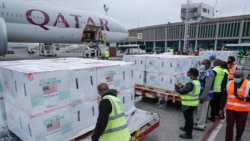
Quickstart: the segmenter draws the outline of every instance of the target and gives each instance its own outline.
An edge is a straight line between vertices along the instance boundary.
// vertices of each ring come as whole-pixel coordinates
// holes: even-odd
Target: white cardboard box
[[[70,104],[70,93],[68,75],[68,71],[53,71],[55,70],[50,71],[50,68],[46,67],[39,66],[33,65],[21,65],[17,66],[10,66],[3,70],[2,71],[4,75],[4,90],[5,96],[4,94],[5,99],[13,104],[22,108],[29,114],[34,114],[55,108],[65,105]]]
[[[26,141],[40,141],[44,140],[49,141],[62,141],[66,138],[69,138],[72,134],[72,121],[71,114],[69,114],[71,109],[69,106],[64,108],[59,109],[36,117],[32,117],[32,116],[25,113],[21,110],[7,102],[5,102],[7,114],[8,125],[9,129],[23,140]]]
[[[150,72],[146,72],[146,80],[145,84],[148,86],[156,87],[159,88],[160,86],[160,73]]]
[[[120,99],[124,106],[124,109],[125,113],[129,111],[133,106],[134,108],[134,87],[131,88],[119,91],[118,96],[119,100]]]

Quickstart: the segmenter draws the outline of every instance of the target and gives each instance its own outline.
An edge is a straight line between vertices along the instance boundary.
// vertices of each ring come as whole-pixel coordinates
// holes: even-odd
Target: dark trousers
[[[185,122],[185,124],[184,128],[186,131],[186,135],[192,135],[193,127],[193,112],[196,107],[190,107],[184,111],[183,111]]]
[[[226,110],[226,124],[227,122],[226,128],[226,132],[225,141],[233,141],[233,136],[234,124],[236,124],[236,136],[241,137],[244,131],[247,120],[248,114],[248,112],[239,112],[231,110]]]
[[[211,109],[211,113],[210,114],[212,119],[215,119],[215,116],[219,115],[219,105],[221,97],[221,92],[214,92],[213,98],[210,102]]]

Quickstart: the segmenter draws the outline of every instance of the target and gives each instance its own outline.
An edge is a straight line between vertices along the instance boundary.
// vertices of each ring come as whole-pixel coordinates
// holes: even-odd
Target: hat
[[[212,54],[214,55],[210,55],[209,59],[210,57],[210,60],[215,60],[216,59],[216,55]]]

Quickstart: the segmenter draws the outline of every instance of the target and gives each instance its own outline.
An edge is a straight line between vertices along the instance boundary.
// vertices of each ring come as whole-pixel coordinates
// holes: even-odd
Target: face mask
[[[200,70],[205,70],[205,65],[200,65]]]
[[[187,83],[188,82],[192,81],[191,77],[187,76],[186,79]]]
[[[238,84],[239,83],[242,81],[242,78],[234,78],[234,82]]]

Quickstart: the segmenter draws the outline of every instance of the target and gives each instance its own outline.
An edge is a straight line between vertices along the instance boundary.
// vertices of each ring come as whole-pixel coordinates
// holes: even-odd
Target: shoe
[[[184,127],[180,127],[179,129],[185,132],[186,131]]]
[[[207,118],[207,119],[213,122],[215,122],[215,118],[212,118],[211,117]]]
[[[193,128],[194,130],[203,131],[206,129],[199,127],[197,127],[197,126]]]
[[[192,135],[180,134],[179,137],[183,139],[192,139]]]

